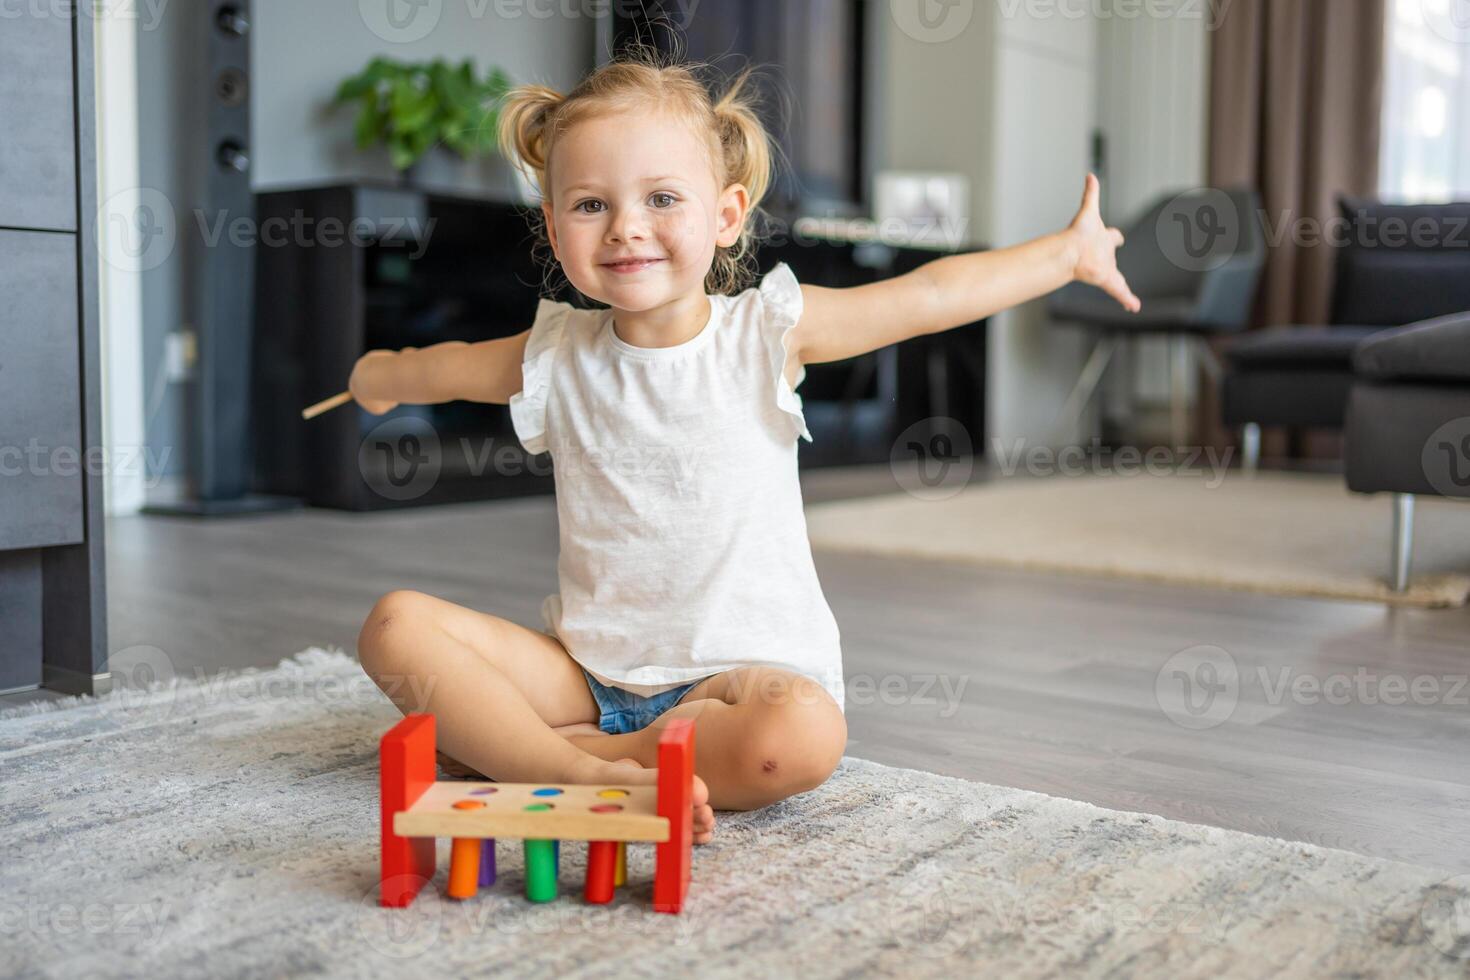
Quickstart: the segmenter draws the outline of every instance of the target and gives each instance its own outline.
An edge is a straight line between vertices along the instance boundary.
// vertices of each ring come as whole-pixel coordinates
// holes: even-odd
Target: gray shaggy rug
[[[442,841],[437,881],[406,911],[376,907],[376,741],[398,714],[345,654],[312,649],[275,668],[0,715],[0,975],[30,977],[442,976],[611,976],[625,974],[724,976],[1076,976],[1464,976],[1470,954],[1470,899],[1465,882],[1431,870],[849,759],[823,788],[759,812],[723,815],[715,843],[696,849],[690,903],[680,917],[650,912],[651,852],[630,847],[630,887],[610,906],[586,907],[576,892],[584,857],[577,845],[563,847],[562,899],[533,906],[518,892],[523,868],[517,848],[500,846],[501,882],[464,904],[440,898],[448,858]]]

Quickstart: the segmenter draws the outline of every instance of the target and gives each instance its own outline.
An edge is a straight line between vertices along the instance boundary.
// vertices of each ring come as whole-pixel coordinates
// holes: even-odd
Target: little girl
[[[750,289],[751,218],[771,182],[771,148],[741,77],[715,101],[691,69],[633,58],[601,66],[565,96],[539,85],[515,88],[501,109],[501,147],[536,181],[549,248],[571,284],[606,310],[541,300],[531,329],[503,339],[366,354],[349,380],[354,400],[374,415],[404,404],[462,399],[509,404],[513,427],[526,449],[553,459],[560,535],[559,592],[543,604],[544,632],[419,593],[392,591],[376,603],[358,638],[363,667],[403,711],[434,712],[443,751],[469,768],[499,780],[652,783],[659,730],[671,718],[696,720],[696,840],[709,840],[714,810],[757,808],[822,784],[839,762],[846,740],[839,630],[815,575],[798,482],[797,439],[809,439],[798,394],[805,364],[845,359],[910,338],[970,323],[1079,279],[1103,287],[1131,311],[1140,307],[1113,262],[1122,235],[1099,219],[1097,180],[1089,174],[1081,210],[1067,230],[1009,249],[944,257],[891,280],[842,290],[800,284],[783,263]]]

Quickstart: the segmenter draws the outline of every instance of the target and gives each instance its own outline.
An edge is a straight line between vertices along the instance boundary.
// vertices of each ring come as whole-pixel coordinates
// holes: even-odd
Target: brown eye
[[[600,213],[596,211],[585,210],[589,206],[595,206],[599,208],[603,206],[602,202],[594,199],[589,199],[578,203],[573,210],[580,211],[583,213]]]
[[[658,192],[651,196],[650,201],[653,202],[653,206],[660,209],[670,207],[677,203],[677,198],[671,194],[664,192]]]

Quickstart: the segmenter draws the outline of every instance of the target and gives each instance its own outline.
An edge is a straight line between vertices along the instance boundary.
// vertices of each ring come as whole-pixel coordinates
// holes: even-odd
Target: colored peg
[[[603,904],[610,902],[614,896],[618,846],[616,841],[589,841],[588,846],[587,867],[584,891],[584,898],[588,903]]]
[[[482,843],[479,874],[479,886],[486,887],[494,884],[496,879],[496,863],[495,838],[485,838]]]
[[[463,899],[472,898],[476,895],[481,864],[481,840],[477,838],[454,838],[452,842],[448,891],[450,898]]]
[[[529,900],[535,902],[548,902],[556,899],[558,890],[553,844],[552,840],[525,839],[523,843],[525,856],[526,894]]]
[[[625,841],[618,841],[617,846],[617,852],[614,879],[614,887],[625,887],[627,880],[627,870],[626,865],[627,845]]]

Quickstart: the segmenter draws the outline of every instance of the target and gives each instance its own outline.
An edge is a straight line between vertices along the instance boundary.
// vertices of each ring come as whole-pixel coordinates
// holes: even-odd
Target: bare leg
[[[836,767],[846,743],[846,720],[829,694],[816,681],[778,668],[756,667],[733,670],[704,680],[646,730],[622,735],[570,735],[571,743],[605,759],[628,757],[650,766],[656,763],[659,732],[670,719],[696,717],[696,769],[706,776],[712,806],[718,809],[746,810],[761,807],[822,784]]]
[[[494,779],[513,782],[624,782],[654,784],[657,772],[640,757],[640,768],[586,752],[552,729],[595,722],[599,714],[582,672],[555,637],[421,593],[404,590],[383,595],[367,618],[358,640],[358,654],[365,670],[404,713],[427,712],[436,715],[439,746],[453,759]],[[703,781],[695,776],[695,839],[706,838],[714,823]]]

